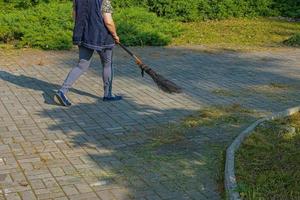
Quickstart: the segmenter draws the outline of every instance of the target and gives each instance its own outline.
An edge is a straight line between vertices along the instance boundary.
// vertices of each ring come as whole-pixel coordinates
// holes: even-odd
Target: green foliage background
[[[231,17],[244,17],[267,16],[280,16],[298,18],[300,17],[300,0],[139,0],[114,0],[114,6],[118,8],[122,8],[132,6],[142,6],[155,13],[159,16],[163,16],[169,18],[176,19],[182,21],[190,21],[212,19],[223,19]]]
[[[212,19],[223,19],[231,17],[244,17],[267,16],[275,16],[296,17],[300,17],[300,0],[148,0],[148,5],[150,10],[156,13],[160,16],[164,16],[174,18],[183,21],[188,21]]]
[[[72,36],[73,24],[71,10],[72,6],[71,2],[59,2],[41,3],[34,6],[32,5],[22,9],[19,8],[19,2],[12,3],[0,11],[0,41],[7,43],[13,43],[18,47],[36,47],[44,49],[68,49],[72,47]],[[150,13],[144,8],[123,8],[118,10],[114,17],[118,27],[118,32],[124,44],[129,45],[167,45],[171,40],[171,38],[179,35],[181,31],[180,25],[176,22],[157,17],[154,13]]]
[[[4,42],[13,42],[17,46],[22,47],[26,46],[35,47],[40,47],[44,49],[66,49],[71,48],[72,45],[70,39],[72,35],[71,31],[73,26],[71,17],[70,10],[71,3],[51,3],[49,4],[40,4],[36,6],[32,7],[28,9],[12,9],[2,10],[0,13],[0,40]]]
[[[118,33],[126,45],[150,45],[157,46],[166,45],[170,43],[172,38],[179,36],[182,31],[180,24],[171,20],[167,20],[162,18],[157,17],[154,13],[146,12],[148,11],[144,8],[131,7],[133,8],[125,8],[121,9],[116,13],[114,17],[118,28]]]
[[[112,0],[115,11],[114,17],[118,27],[118,31],[124,44],[129,45],[166,45],[170,43],[172,38],[179,36],[183,30],[180,21],[185,22],[238,17],[275,16],[283,16],[296,18],[300,17],[300,0]],[[68,49],[72,47],[71,39],[73,26],[73,22],[71,17],[72,1],[68,0],[0,0],[0,43],[12,43],[18,47],[34,47],[46,49]]]

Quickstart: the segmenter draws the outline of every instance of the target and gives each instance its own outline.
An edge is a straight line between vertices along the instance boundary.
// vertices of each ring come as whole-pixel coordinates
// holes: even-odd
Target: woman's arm
[[[118,36],[116,31],[116,27],[112,17],[112,14],[110,13],[102,13],[104,22],[109,31],[117,44],[120,43],[120,40]]]
[[[116,27],[112,16],[113,10],[112,3],[111,5],[111,0],[103,0],[102,2],[102,6],[101,10],[104,22],[109,31],[113,37],[116,43],[118,44],[120,42],[119,39],[118,35],[116,31]]]

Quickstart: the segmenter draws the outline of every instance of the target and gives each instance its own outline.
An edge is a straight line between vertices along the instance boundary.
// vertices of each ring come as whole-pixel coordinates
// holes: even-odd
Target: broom
[[[148,66],[146,65],[135,55],[126,47],[123,44],[119,43],[118,43],[129,55],[135,59],[136,63],[140,68],[142,70],[141,73],[143,78],[145,72],[151,77],[158,87],[160,89],[165,92],[170,93],[179,93],[181,92],[181,88],[176,85],[176,84],[169,80],[168,80],[161,75],[157,73],[152,69]]]

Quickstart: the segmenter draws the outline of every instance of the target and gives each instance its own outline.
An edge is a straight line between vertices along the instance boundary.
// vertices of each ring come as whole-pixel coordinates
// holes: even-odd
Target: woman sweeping
[[[104,92],[103,101],[112,101],[121,100],[122,96],[116,96],[112,94],[113,69],[112,65],[113,49],[116,43],[119,44],[119,38],[117,34],[115,25],[112,16],[112,8],[110,0],[73,0],[73,18],[75,21],[75,25],[73,33],[73,44],[78,45],[79,49],[79,62],[70,72],[66,78],[61,88],[55,95],[62,106],[70,106],[71,104],[70,100],[66,96],[69,90],[77,79],[88,69],[90,64],[92,56],[95,50],[99,55],[102,63],[103,69],[102,75],[104,88]]]

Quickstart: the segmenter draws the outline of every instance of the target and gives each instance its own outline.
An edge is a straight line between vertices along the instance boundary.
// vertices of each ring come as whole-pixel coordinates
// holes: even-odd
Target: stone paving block
[[[97,193],[84,193],[82,194],[78,194],[69,196],[70,200],[84,200],[91,199],[95,200],[94,199],[96,200],[101,199],[95,194]]]
[[[59,198],[55,198],[55,200],[70,200],[66,197],[57,197]]]
[[[37,179],[35,180],[30,180],[30,184],[33,189],[42,189],[46,187],[41,179]]]
[[[59,187],[55,187],[51,188],[39,189],[35,190],[35,193],[38,199],[48,199],[52,198],[51,199],[59,197],[64,197],[65,195],[61,188]]]
[[[130,192],[128,190],[119,188],[115,188],[117,189],[112,189],[111,192],[114,196],[116,199],[121,199],[119,200],[126,199],[130,199]]]
[[[104,180],[105,184],[97,185],[96,186],[92,186],[93,190],[97,191],[95,192],[107,190],[111,190],[120,188],[120,185],[118,185],[115,183],[114,183],[110,180]]]
[[[30,156],[30,158],[18,159],[18,162],[22,164],[23,163],[31,163],[40,162],[41,160],[42,159],[38,156],[32,156],[34,155]]]
[[[70,165],[62,167],[63,170],[65,174],[70,175],[78,174],[78,173],[74,166]]]
[[[5,153],[9,153],[10,151],[9,145],[5,144],[0,144],[0,152],[3,156]]]
[[[26,178],[22,172],[12,172],[14,173],[10,173],[10,175],[13,180],[13,181],[18,182],[18,181],[22,181],[26,180]]]
[[[48,178],[52,178],[52,176],[50,172],[49,173],[48,169],[35,169],[35,170],[27,172],[25,172],[25,174],[29,180],[40,179]]]
[[[83,181],[79,176],[75,176],[75,175],[73,176],[65,176],[57,177],[57,180],[60,186],[73,185],[77,183],[83,182]]]
[[[37,199],[32,191],[26,191],[18,193],[20,194],[22,200],[36,200]]]
[[[79,192],[82,193],[88,193],[93,191],[89,185],[85,183],[82,183],[78,184],[74,184]]]
[[[113,194],[112,194],[110,190],[104,190],[100,191],[97,191],[98,196],[102,199],[100,200],[116,200],[116,199]]]
[[[63,170],[59,167],[54,167],[56,168],[50,168],[51,173],[56,177],[59,176],[64,176],[65,174]]]
[[[44,185],[48,188],[56,187],[60,187],[59,186],[56,180],[54,179],[56,178],[44,178],[43,181]]]
[[[54,152],[50,152],[52,156],[56,159],[65,159],[66,157],[62,152],[58,151],[52,151]]]
[[[19,197],[18,193],[9,193],[5,195],[6,199],[9,200],[21,200],[20,195]]]
[[[79,194],[79,192],[74,185],[66,185],[68,186],[64,186],[62,187],[65,193],[69,196],[77,194]]]

